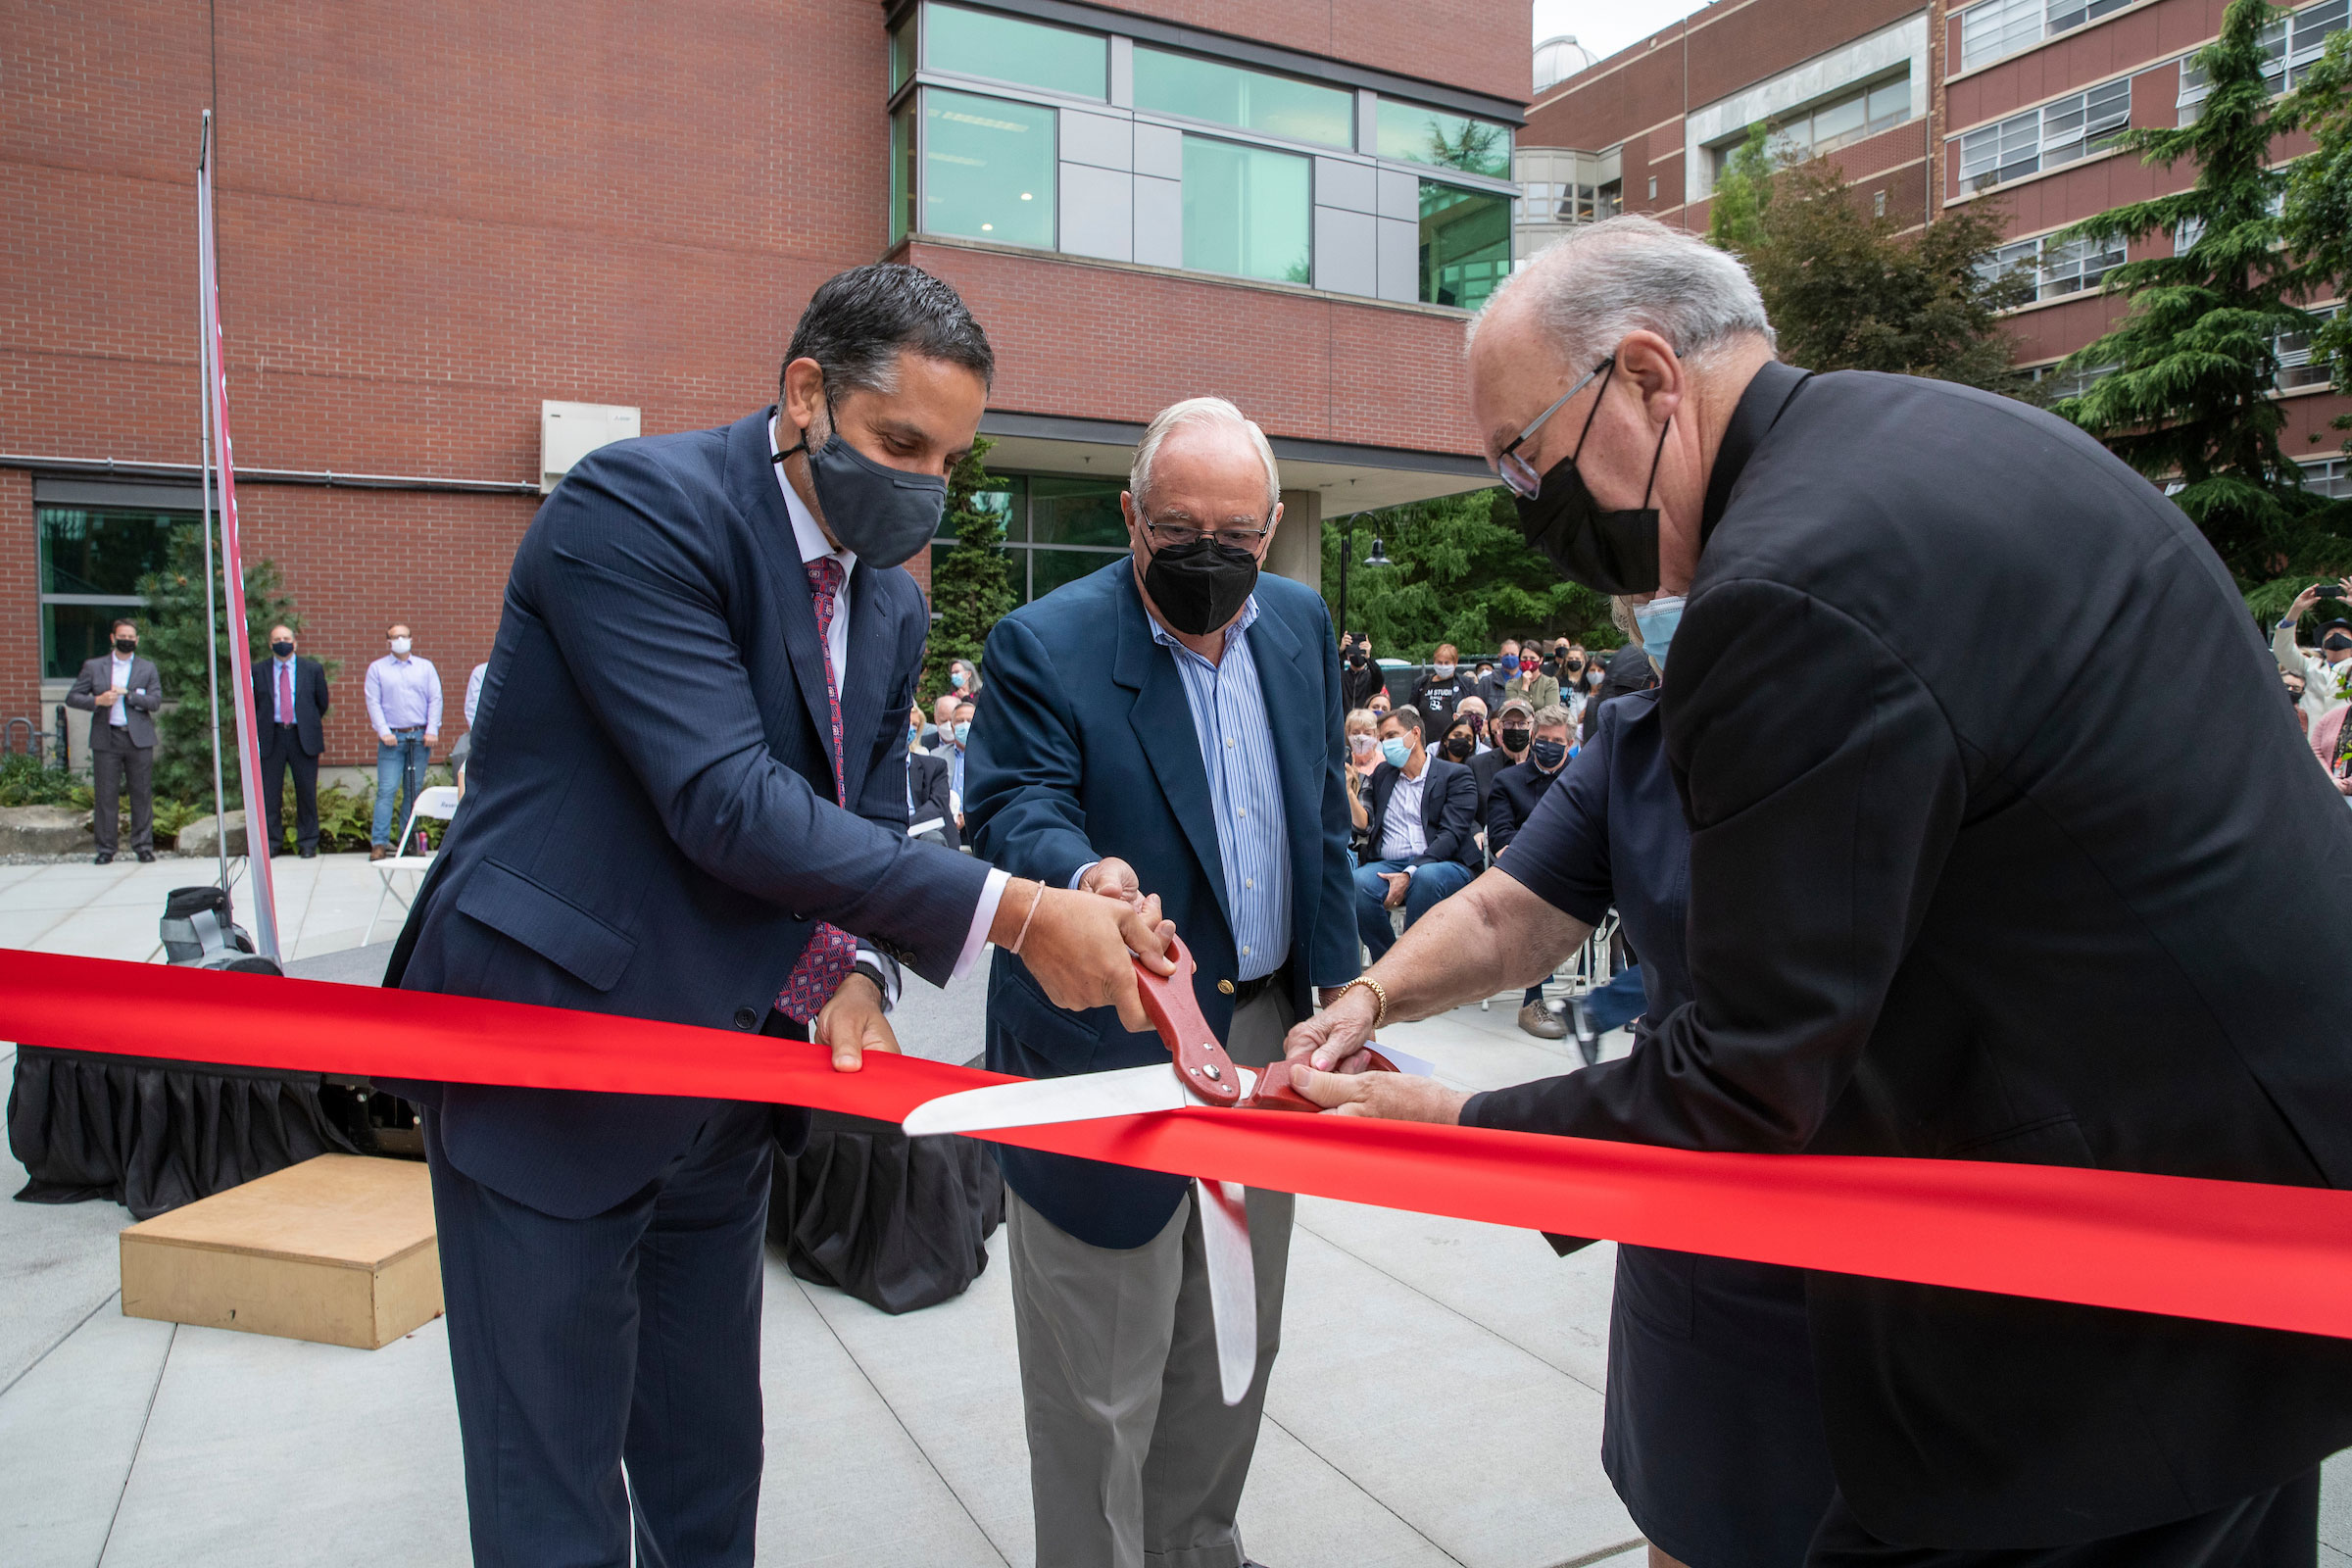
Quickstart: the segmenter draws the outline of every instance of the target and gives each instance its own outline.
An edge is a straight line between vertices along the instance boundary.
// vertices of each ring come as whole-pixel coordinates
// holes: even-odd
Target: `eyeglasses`
[[[1527,425],[1497,456],[1495,464],[1498,474],[1514,493],[1526,499],[1535,499],[1542,491],[1542,476],[1517,450],[1537,435],[1545,422],[1614,362],[1613,357],[1596,366]]]
[[[1229,548],[1253,553],[1272,531],[1270,527],[1253,529],[1233,527],[1205,530],[1188,524],[1154,522],[1147,519],[1145,526],[1158,548],[1173,549],[1185,548],[1206,538],[1213,538],[1216,542]]]

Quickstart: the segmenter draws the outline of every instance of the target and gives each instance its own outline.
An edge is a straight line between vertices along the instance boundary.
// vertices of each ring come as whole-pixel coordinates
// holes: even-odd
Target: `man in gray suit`
[[[127,775],[133,850],[139,862],[153,862],[152,766],[157,736],[153,716],[161,703],[160,677],[154,662],[137,655],[138,629],[133,620],[119,617],[111,627],[112,651],[85,662],[67,699],[68,705],[92,713],[89,743],[94,767],[96,864],[110,863],[118,850],[119,801]]]

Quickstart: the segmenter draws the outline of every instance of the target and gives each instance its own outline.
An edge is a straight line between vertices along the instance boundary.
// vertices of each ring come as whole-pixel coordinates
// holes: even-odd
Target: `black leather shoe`
[[[135,852],[137,862],[142,863],[153,863],[156,859],[156,854],[151,850],[142,849]]]
[[[299,850],[300,858],[317,858],[318,852],[316,846],[304,847]]]
[[[99,851],[94,858],[94,863],[98,865],[105,865],[111,863],[114,858],[113,852]]]
[[[1569,1028],[1584,1063],[1589,1066],[1596,1063],[1599,1055],[1599,1038],[1590,1022],[1583,997],[1575,997],[1568,1000],[1567,1008]]]

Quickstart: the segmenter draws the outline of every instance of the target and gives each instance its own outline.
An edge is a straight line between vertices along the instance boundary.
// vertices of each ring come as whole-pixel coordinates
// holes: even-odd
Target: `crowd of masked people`
[[[1502,640],[1494,655],[1464,661],[1456,644],[1438,644],[1399,704],[1393,699],[1367,634],[1347,633],[1341,643],[1348,753],[1346,774],[1352,819],[1357,924],[1362,944],[1376,959],[1397,940],[1397,914],[1406,928],[1471,881],[1501,853],[1594,728],[1606,701],[1655,684],[1656,669],[1638,645],[1592,651],[1575,639]],[[1599,1036],[1630,1021],[1643,1010],[1639,970],[1627,963],[1607,988],[1553,1003],[1541,982],[1526,989],[1517,1020],[1521,1030],[1544,1040],[1573,1037],[1588,1062],[1596,1059]]]
[[[2294,716],[2320,764],[2327,770],[2340,793],[2352,798],[2352,728],[2345,721],[2352,712],[2352,622],[2342,612],[2352,599],[2352,576],[2333,583],[2315,584],[2303,591],[2272,632],[2273,649]],[[2324,616],[2318,625],[2314,648],[2300,647],[2298,637],[2304,618],[2315,612]]]

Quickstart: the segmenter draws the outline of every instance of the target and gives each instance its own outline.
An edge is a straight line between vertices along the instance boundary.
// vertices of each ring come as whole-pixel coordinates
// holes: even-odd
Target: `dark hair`
[[[801,316],[787,351],[785,365],[802,358],[813,359],[822,370],[828,405],[851,391],[891,391],[900,351],[906,350],[969,368],[986,383],[993,381],[994,354],[983,331],[952,285],[920,270],[906,265],[879,263],[843,271],[818,286]]]
[[[137,622],[129,617],[118,617],[110,623],[109,632],[110,638],[117,631],[125,626],[129,626],[135,634],[138,630]]]
[[[1392,707],[1388,712],[1381,715],[1381,720],[1384,724],[1389,718],[1395,718],[1403,726],[1416,732],[1423,732],[1424,726],[1422,715],[1416,706],[1409,704],[1398,707]]]

